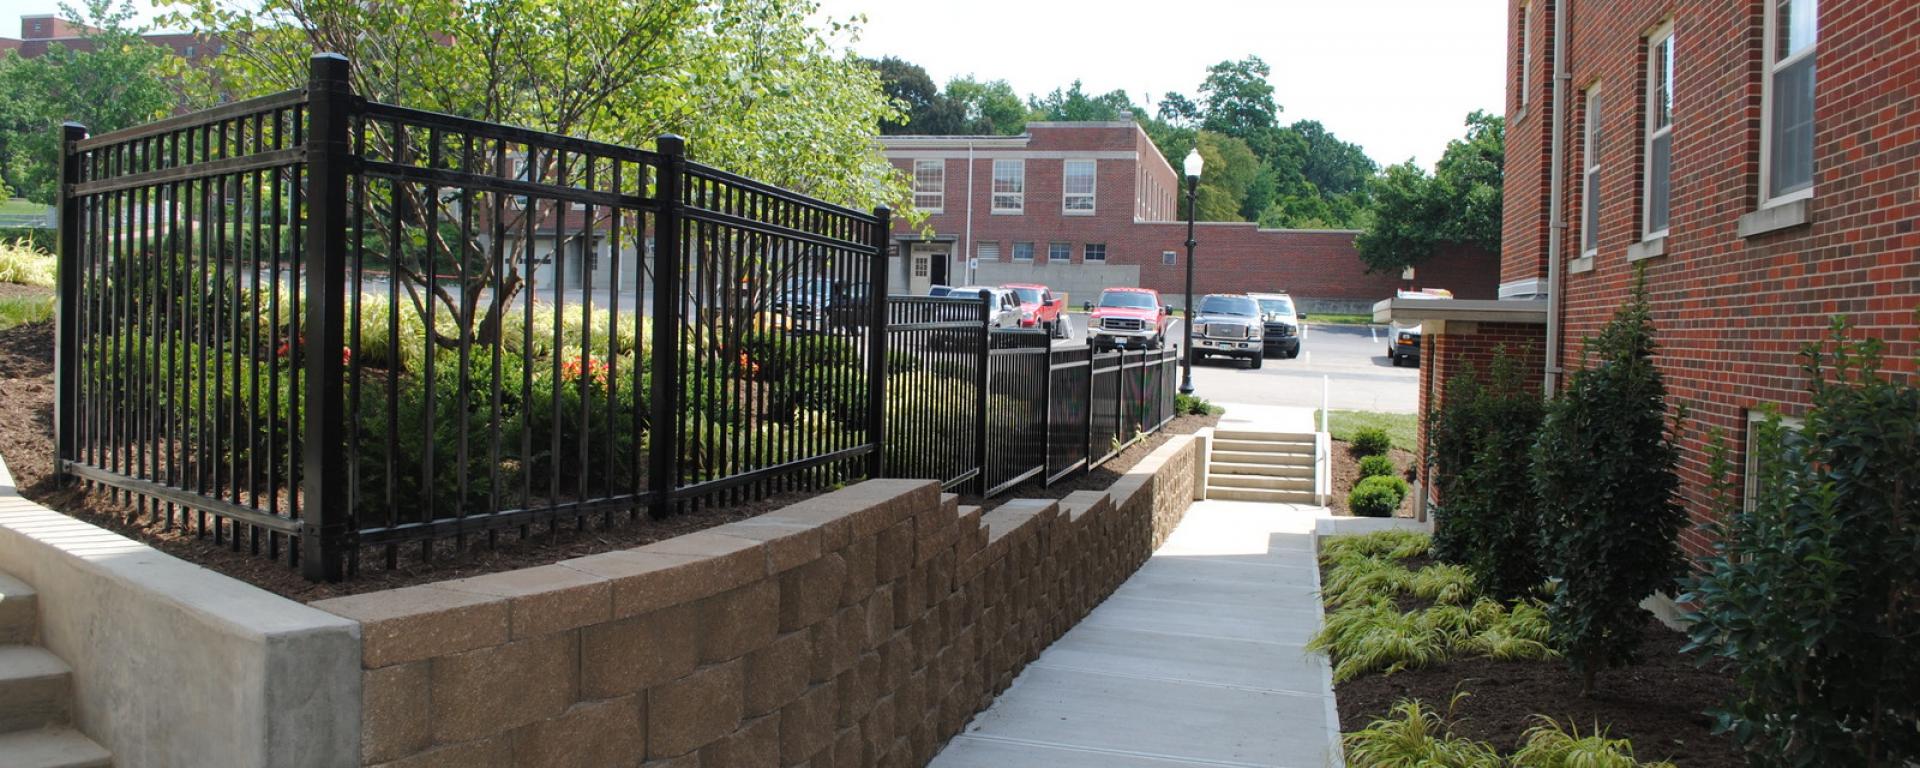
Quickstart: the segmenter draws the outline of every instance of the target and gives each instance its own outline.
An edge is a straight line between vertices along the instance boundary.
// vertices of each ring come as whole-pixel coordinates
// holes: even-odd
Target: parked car
[[[927,296],[936,298],[949,296],[953,290],[950,286],[942,285],[934,285],[929,288]]]
[[[1390,326],[1387,354],[1393,366],[1400,366],[1404,363],[1410,363],[1417,366],[1420,359],[1420,348],[1422,329],[1420,324]]]
[[[1265,355],[1264,328],[1260,305],[1247,294],[1208,294],[1200,300],[1191,317],[1195,360],[1202,360],[1216,355],[1247,360],[1250,368],[1261,369]]]
[[[982,286],[963,286],[951,288],[948,298],[971,298],[978,295],[982,290],[991,293],[990,325],[995,328],[1012,329],[1021,327],[1021,314],[1019,298],[1014,292],[1005,288]]]
[[[1089,341],[1096,351],[1108,351],[1114,349],[1160,349],[1163,345],[1171,314],[1169,308],[1161,305],[1158,293],[1151,289],[1123,287],[1104,289],[1097,305],[1090,306]]]
[[[1021,303],[1020,326],[1028,328],[1044,328],[1052,338],[1062,339],[1071,337],[1071,320],[1065,309],[1067,300],[1054,294],[1047,286],[1039,284],[1017,283],[1002,285],[1003,288],[1013,291]]]
[[[1300,327],[1307,315],[1296,312],[1294,302],[1287,293],[1252,293],[1248,294],[1259,306],[1263,327],[1265,353],[1281,355],[1289,359],[1298,357],[1301,349]]]

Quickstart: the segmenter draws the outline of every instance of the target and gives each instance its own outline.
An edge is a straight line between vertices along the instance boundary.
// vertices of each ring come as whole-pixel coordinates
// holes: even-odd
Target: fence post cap
[[[884,203],[875,206],[871,212],[877,217],[884,216],[891,216],[892,210],[890,206]]]
[[[682,136],[671,133],[658,135],[655,140],[657,151],[666,154],[676,155],[683,154],[685,149],[685,140]]]
[[[62,131],[68,133],[85,133],[89,130],[85,125],[79,122],[69,120],[61,123]]]
[[[349,60],[342,54],[331,52],[320,52],[312,55],[309,60],[309,73],[311,78],[334,79],[343,80],[347,78],[349,71]]]

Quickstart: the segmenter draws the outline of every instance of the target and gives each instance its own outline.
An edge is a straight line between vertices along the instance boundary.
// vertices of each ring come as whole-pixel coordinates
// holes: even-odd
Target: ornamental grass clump
[[[1374,720],[1367,728],[1342,736],[1346,764],[1351,768],[1503,768],[1504,762],[1489,744],[1482,742],[1453,736],[1451,730],[1452,708],[1444,715],[1416,699],[1403,699],[1394,705],[1387,716]],[[1466,695],[1456,695],[1454,703]]]
[[[1881,373],[1882,341],[1852,339],[1848,322],[1835,320],[1829,338],[1830,354],[1811,344],[1803,353],[1812,405],[1796,429],[1776,414],[1756,425],[1747,487],[1759,493],[1742,494],[1725,447],[1718,445],[1710,471],[1717,478],[1718,523],[1709,527],[1716,547],[1683,599],[1699,607],[1691,616],[1691,646],[1727,666],[1739,690],[1716,718],[1717,730],[1730,733],[1757,767],[1920,765],[1920,662],[1920,495],[1920,392],[1910,375]]]
[[[1583,694],[1591,695],[1597,671],[1632,661],[1648,616],[1639,603],[1656,592],[1673,588],[1685,568],[1677,537],[1688,518],[1676,495],[1678,451],[1669,428],[1665,386],[1654,361],[1656,346],[1643,273],[1627,302],[1586,349],[1592,360],[1570,376],[1566,386],[1548,407],[1533,454],[1534,487],[1537,492],[1553,598],[1549,610],[1556,645],[1580,677]]]
[[[1368,558],[1381,558],[1397,560],[1427,555],[1431,544],[1431,537],[1425,533],[1403,530],[1387,530],[1362,535],[1333,537],[1325,540],[1321,547],[1321,560],[1329,565],[1342,558],[1350,555]]]
[[[1627,739],[1608,739],[1605,730],[1596,727],[1592,733],[1582,737],[1576,725],[1563,726],[1550,717],[1535,715],[1539,724],[1529,729],[1523,738],[1523,746],[1510,757],[1511,768],[1676,768],[1669,762],[1642,763],[1635,758],[1633,746]]]

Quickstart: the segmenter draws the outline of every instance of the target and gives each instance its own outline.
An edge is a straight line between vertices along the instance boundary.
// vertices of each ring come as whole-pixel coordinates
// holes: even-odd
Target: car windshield
[[[1252,316],[1257,314],[1254,302],[1249,298],[1242,296],[1231,296],[1215,295],[1204,298],[1200,305],[1199,312],[1206,314],[1219,314]]]
[[[1099,306],[1115,308],[1155,309],[1156,305],[1151,294],[1129,291],[1111,291],[1103,293]]]
[[[1041,303],[1041,291],[1037,288],[1012,288],[1011,290],[1016,294],[1022,303],[1035,304]]]
[[[1259,302],[1262,313],[1285,315],[1292,314],[1294,310],[1291,302],[1287,299],[1261,299]]]

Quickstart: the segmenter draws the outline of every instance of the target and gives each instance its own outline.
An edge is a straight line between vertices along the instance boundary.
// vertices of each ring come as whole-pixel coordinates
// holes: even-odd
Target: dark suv
[[[1259,306],[1254,299],[1244,294],[1209,294],[1201,299],[1191,317],[1195,359],[1200,360],[1216,355],[1245,359],[1251,368],[1262,368],[1265,356],[1263,323]]]

